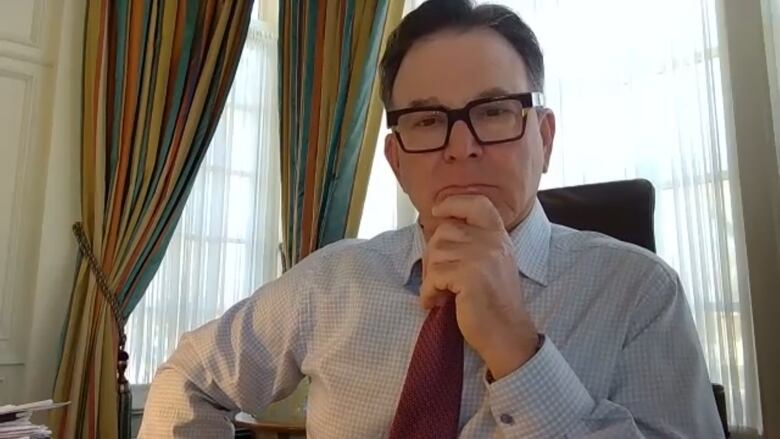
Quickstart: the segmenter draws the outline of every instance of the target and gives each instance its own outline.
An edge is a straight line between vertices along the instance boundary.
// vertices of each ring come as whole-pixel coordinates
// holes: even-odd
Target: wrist
[[[535,332],[532,336],[527,338],[521,343],[515,345],[514,348],[504,349],[498,349],[495,355],[487,355],[485,361],[487,368],[487,376],[489,384],[502,378],[516,371],[533,358],[542,346],[544,341],[544,336]]]

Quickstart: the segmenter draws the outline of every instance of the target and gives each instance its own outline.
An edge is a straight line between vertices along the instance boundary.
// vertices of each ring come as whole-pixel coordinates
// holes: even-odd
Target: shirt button
[[[504,413],[506,414],[501,414],[500,419],[500,420],[503,424],[512,425],[514,424],[514,419],[511,415]]]

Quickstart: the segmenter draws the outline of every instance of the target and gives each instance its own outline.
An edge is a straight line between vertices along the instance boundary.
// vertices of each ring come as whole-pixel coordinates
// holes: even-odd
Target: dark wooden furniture
[[[235,421],[236,430],[235,439],[257,439],[270,437],[274,437],[280,439],[290,439],[294,437],[305,437],[306,433],[305,426],[301,425],[287,424],[268,422],[247,422]]]

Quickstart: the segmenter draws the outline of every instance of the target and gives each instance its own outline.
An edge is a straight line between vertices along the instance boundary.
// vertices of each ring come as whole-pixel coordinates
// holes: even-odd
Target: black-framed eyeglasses
[[[452,126],[459,120],[464,121],[474,137],[480,145],[489,145],[517,140],[523,137],[525,133],[527,115],[530,110],[544,105],[543,92],[528,92],[473,100],[463,107],[456,109],[449,109],[443,106],[430,106],[406,108],[387,112],[387,125],[394,133],[404,151],[408,153],[423,153],[444,149],[449,142]]]

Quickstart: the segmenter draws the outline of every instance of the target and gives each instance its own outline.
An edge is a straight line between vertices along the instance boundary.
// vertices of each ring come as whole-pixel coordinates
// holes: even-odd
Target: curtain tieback
[[[107,277],[101,268],[94,254],[88,238],[85,233],[81,222],[77,222],[72,226],[73,234],[75,235],[81,255],[85,257],[91,271],[96,278],[97,284],[103,298],[108,304],[111,310],[119,336],[118,351],[117,376],[120,394],[129,394],[129,383],[124,375],[128,364],[129,354],[125,351],[126,335],[124,330],[126,321],[121,311],[121,307],[117,298],[110,288]]]
[[[100,267],[87,237],[85,233],[81,222],[76,222],[72,228],[78,244],[80,253],[86,258],[89,267],[96,279],[100,291],[104,299],[110,306],[118,330],[122,333],[126,322],[122,315],[120,306],[115,294],[111,290],[106,276]]]

